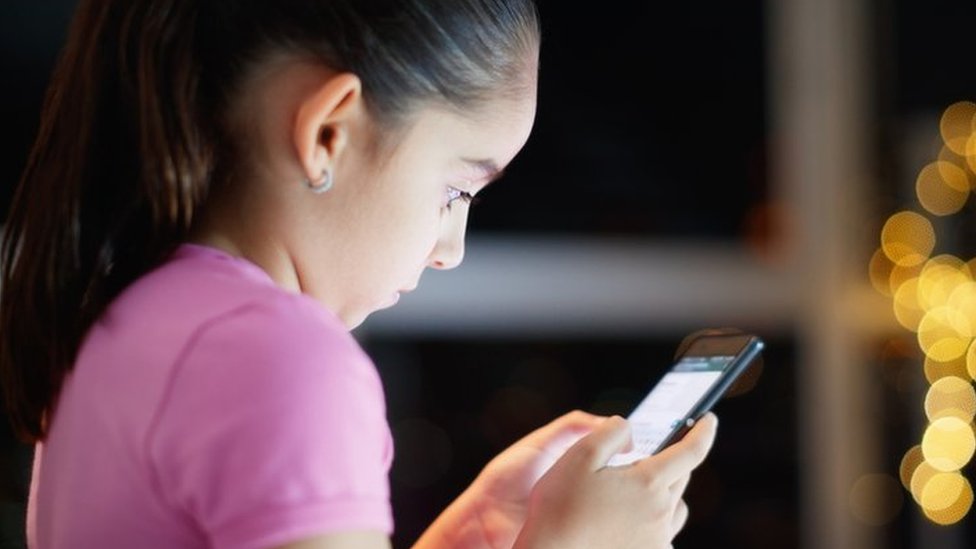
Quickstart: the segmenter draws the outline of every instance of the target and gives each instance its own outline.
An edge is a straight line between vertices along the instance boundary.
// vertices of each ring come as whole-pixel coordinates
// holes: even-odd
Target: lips
[[[410,292],[416,289],[416,285],[407,288],[398,290],[392,294],[390,298],[387,303],[383,306],[384,308],[391,307],[399,302],[402,295]]]

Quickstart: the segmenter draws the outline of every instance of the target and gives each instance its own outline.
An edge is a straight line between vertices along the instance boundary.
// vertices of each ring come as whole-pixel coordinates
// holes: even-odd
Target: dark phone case
[[[733,385],[740,376],[748,367],[761,359],[761,352],[764,347],[764,342],[756,336],[751,336],[751,341],[739,358],[730,365],[728,372],[712,390],[705,394],[699,402],[691,410],[686,418],[670,433],[653,453],[655,454],[683,438],[699,419],[712,408]],[[686,337],[679,346],[675,356],[676,360],[680,359],[696,340],[704,336],[723,335],[733,336],[750,335],[737,329],[728,328],[724,329],[711,329],[695,332]]]

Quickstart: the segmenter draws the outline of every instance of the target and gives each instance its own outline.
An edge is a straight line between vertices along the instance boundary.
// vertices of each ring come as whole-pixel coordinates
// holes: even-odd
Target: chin
[[[355,329],[359,327],[366,319],[369,315],[369,313],[361,313],[363,314],[349,315],[341,315],[340,318],[342,321],[350,331]]]
[[[347,327],[350,330],[357,328],[364,323],[367,318],[375,312],[391,308],[396,305],[399,298],[399,294],[393,294],[396,296],[387,302],[370,307],[366,307],[342,311],[338,313],[339,318]]]

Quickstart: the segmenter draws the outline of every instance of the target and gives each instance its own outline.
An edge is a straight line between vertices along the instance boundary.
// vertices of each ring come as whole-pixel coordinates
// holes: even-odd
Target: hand
[[[469,489],[475,501],[474,509],[488,546],[492,549],[506,549],[511,548],[526,519],[532,490],[541,477],[575,444],[583,437],[604,422],[606,418],[579,411],[573,411],[536,430],[521,439],[494,458],[484,469]]]
[[[505,450],[489,462],[469,488],[447,509],[418,541],[415,547],[446,547],[470,549],[510,549],[523,526],[528,512],[531,491],[536,483],[563,454],[583,437],[604,422],[606,418],[577,411],[573,411],[530,433]]]
[[[533,489],[526,522],[514,545],[518,549],[567,549],[601,547],[655,549],[669,548],[673,539],[685,524],[688,512],[682,497],[693,470],[704,460],[714,441],[718,419],[708,413],[682,440],[657,454],[624,467],[605,467],[609,458],[632,443],[627,421],[617,417],[607,419],[589,435],[581,439],[554,465],[546,472]]]

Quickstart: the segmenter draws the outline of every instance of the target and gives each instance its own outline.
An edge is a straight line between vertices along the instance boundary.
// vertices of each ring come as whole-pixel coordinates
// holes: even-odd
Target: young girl
[[[448,269],[460,264],[469,202],[521,149],[531,130],[535,109],[540,30],[531,0],[82,0],[46,100],[40,129],[3,235],[0,307],[0,365],[9,414],[21,438],[37,444],[27,525],[32,549],[274,548],[384,548],[393,527],[387,476],[393,454],[380,379],[349,330],[417,285],[425,268]],[[495,458],[417,542],[417,547],[665,548],[682,527],[688,512],[681,499],[691,472],[706,456],[714,436],[715,418],[709,415],[679,444],[627,468],[603,467],[631,438],[625,420],[573,412],[531,434]]]

